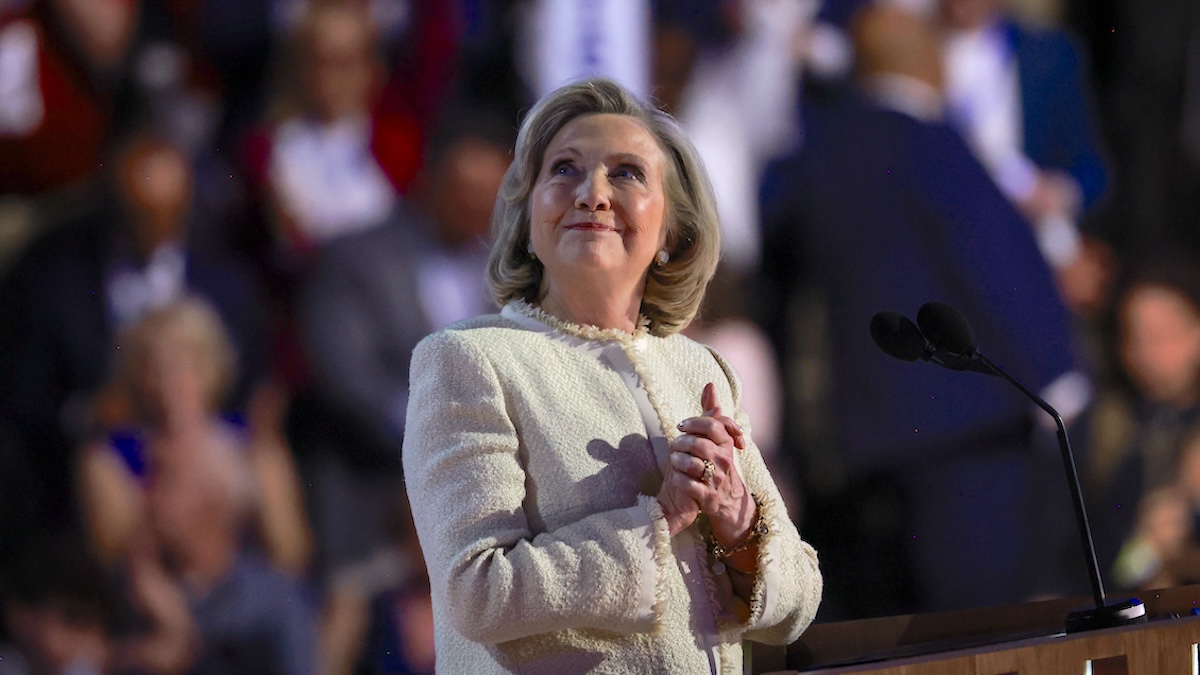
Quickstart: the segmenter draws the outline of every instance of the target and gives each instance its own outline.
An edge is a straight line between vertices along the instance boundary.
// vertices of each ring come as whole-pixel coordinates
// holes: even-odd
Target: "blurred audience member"
[[[431,674],[435,672],[434,628],[433,613],[428,572],[412,520],[407,498],[401,495],[392,521],[399,556],[397,573],[388,587],[374,597],[370,604],[370,625],[364,651],[356,670],[357,675],[412,675]]]
[[[289,49],[280,51],[285,63],[282,90],[267,137],[250,141],[252,182],[263,184],[270,203],[270,217],[282,247],[293,254],[318,247],[335,238],[378,225],[389,216],[398,192],[406,192],[422,164],[422,139],[439,115],[454,77],[458,27],[456,5],[438,0],[358,2],[354,0],[306,0],[281,3],[291,18],[283,23],[289,30]]]
[[[264,352],[260,293],[253,274],[234,259],[207,255],[188,246],[191,209],[190,172],[177,149],[151,132],[140,131],[119,147],[113,167],[111,206],[95,217],[47,235],[28,250],[5,285],[6,305],[0,322],[11,327],[0,346],[0,406],[14,421],[38,478],[46,482],[50,499],[38,511],[61,524],[70,518],[68,457],[79,442],[86,408],[111,373],[112,358],[116,355],[114,335],[150,309],[164,305],[186,293],[198,294],[216,307],[236,346],[240,373],[224,406],[242,408],[255,384],[263,378]]]
[[[123,584],[94,560],[79,539],[51,534],[30,540],[17,553],[13,562],[0,572],[2,622],[10,643],[0,647],[0,673],[7,675],[134,673],[165,674],[182,672],[191,664],[194,645],[194,628],[182,593],[157,562],[141,557],[133,561]]]
[[[232,490],[227,499],[239,505],[238,519],[253,521],[257,541],[278,567],[294,575],[306,570],[310,542],[290,450],[282,439],[282,403],[276,390],[263,386],[249,403],[247,423],[241,426],[222,420],[218,406],[235,377],[235,353],[218,316],[207,304],[196,298],[183,298],[146,314],[118,342],[120,357],[112,384],[96,399],[94,426],[107,437],[84,446],[80,476],[87,527],[98,554],[107,561],[124,555],[142,526],[148,509],[155,518],[169,517],[169,511],[149,509],[147,504],[162,494],[186,503],[194,483],[204,489],[203,479],[211,479],[210,491],[218,488]],[[166,530],[166,535],[187,533],[188,528]]]
[[[323,575],[328,581],[324,637],[326,660],[322,673],[347,673],[361,650],[369,601],[388,580],[378,574],[395,563],[395,546],[386,528],[399,488],[400,450],[408,399],[410,352],[419,340],[436,329],[492,308],[482,280],[488,253],[486,237],[492,206],[507,164],[511,133],[506,125],[478,112],[450,117],[430,145],[428,164],[414,186],[414,193],[383,226],[342,238],[323,249],[314,273],[303,290],[300,317],[314,387],[308,400],[298,403],[293,434],[307,466]]]
[[[1113,581],[1119,588],[1129,590],[1144,590],[1166,588],[1194,582],[1200,569],[1194,566],[1200,556],[1200,550],[1195,539],[1193,515],[1188,497],[1181,489],[1172,486],[1155,489],[1138,502],[1136,528],[1122,546],[1113,569]]]
[[[187,240],[194,246],[212,251],[243,250],[246,233],[244,214],[245,188],[235,171],[236,163],[226,122],[233,117],[245,118],[249,93],[226,87],[230,83],[216,70],[207,50],[208,14],[224,2],[209,0],[198,2],[145,2],[135,45],[131,48],[129,85],[122,91],[119,130],[148,126],[178,149],[190,167],[193,217]],[[228,17],[232,25],[235,20],[242,39],[251,40],[261,26],[248,19],[254,12],[253,7],[266,4],[263,0],[244,0],[248,12]],[[253,81],[255,72],[263,70],[262,56],[242,63],[243,77]],[[255,98],[263,98],[262,91],[255,91]]]
[[[794,441],[807,452],[802,470],[808,507],[807,532],[825,560],[827,596],[821,611],[830,619],[1018,602],[1024,599],[1035,495],[1032,406],[1006,383],[898,361],[881,353],[868,336],[872,316],[881,309],[911,314],[927,301],[939,299],[959,309],[974,325],[988,354],[1053,403],[1068,418],[1087,402],[1087,380],[1077,372],[1068,316],[1027,224],[997,188],[957,133],[942,120],[942,74],[938,38],[929,22],[888,3],[866,6],[850,25],[856,50],[859,90],[831,103],[805,105],[808,130],[801,153],[776,164],[766,187],[764,270],[770,283],[767,312],[786,372],[829,361],[827,407],[806,411],[828,421],[832,447],[824,450],[820,438]],[[827,326],[825,353],[800,353],[792,304],[816,292],[826,313],[808,313],[800,319],[806,326]],[[801,395],[794,377],[787,382],[792,405]],[[868,561],[893,560],[884,567]]]
[[[140,11],[141,0],[98,0],[90,3],[65,0],[8,0],[0,4],[0,60],[5,64],[0,114],[0,193],[38,194],[70,186],[96,175],[103,162],[111,130],[114,98]]]
[[[296,290],[310,272],[319,248],[339,237],[379,226],[395,208],[397,193],[371,150],[373,107],[382,85],[385,72],[375,21],[366,3],[332,0],[288,4],[294,20],[284,22],[288,38],[279,58],[278,94],[265,126],[248,135],[244,150],[251,198],[251,229],[259,231],[250,253],[269,274],[275,371],[290,388],[302,387],[310,376],[297,333]]]
[[[286,673],[315,672],[312,618],[299,587],[281,572],[296,575],[306,569],[309,539],[297,477],[287,447],[280,441],[279,404],[261,393],[251,405],[248,429],[241,430],[219,419],[217,405],[234,375],[234,353],[217,314],[200,300],[185,298],[145,314],[119,341],[121,358],[110,399],[97,422],[106,435],[84,446],[80,459],[80,490],[87,530],[96,553],[105,561],[126,562],[139,554],[145,536],[186,593],[203,647],[197,672],[246,672],[247,663],[257,668],[277,663]],[[269,558],[270,564],[246,544],[248,535]]]
[[[10,639],[9,645],[0,646],[0,673],[7,675],[32,675],[36,673],[95,675],[107,672],[113,657],[114,646],[112,637],[118,593],[114,583],[90,557],[82,546],[75,547],[63,538],[43,538],[25,543],[10,564],[0,571],[0,599],[4,632]]]
[[[1000,188],[1033,224],[1042,253],[1056,270],[1069,270],[1081,254],[1079,221],[1103,196],[1109,180],[1098,143],[1099,123],[1092,109],[1092,94],[1084,63],[1075,45],[1060,29],[1028,29],[1007,16],[1002,0],[940,0],[937,14],[946,33],[943,50],[949,115]]]
[[[1088,508],[1095,526],[1097,554],[1105,567],[1113,564],[1123,543],[1136,528],[1136,506],[1143,496],[1175,482],[1184,441],[1200,422],[1200,270],[1190,257],[1158,254],[1133,267],[1116,298],[1118,356],[1123,369],[1123,378],[1108,386],[1089,413],[1082,440],[1086,461],[1087,490],[1095,503]]]
[[[722,225],[722,263],[742,275],[754,272],[758,266],[761,234],[756,190],[767,162],[796,148],[799,142],[799,99],[801,64],[799,47],[818,5],[813,0],[739,0],[719,3],[664,2],[660,15],[657,61],[662,62],[679,53],[687,54],[675,68],[687,71],[679,86],[668,82],[663,92],[676,98],[666,101],[688,130],[707,165],[722,168],[711,175]]]
[[[306,252],[342,236],[380,225],[393,209],[396,193],[371,151],[371,109],[382,82],[383,67],[378,50],[376,27],[366,6],[350,2],[312,2],[293,35],[296,63],[294,100],[270,133],[267,178],[273,224],[282,247],[293,254]]]

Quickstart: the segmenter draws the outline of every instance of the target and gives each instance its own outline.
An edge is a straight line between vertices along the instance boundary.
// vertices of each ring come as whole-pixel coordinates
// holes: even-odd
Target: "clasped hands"
[[[737,469],[733,454],[747,446],[741,427],[731,418],[724,415],[717,401],[714,384],[705,385],[701,398],[703,412],[700,416],[687,418],[677,426],[681,434],[672,441],[663,483],[658,496],[672,537],[691,525],[702,511],[708,516],[714,535],[722,545],[734,545],[746,537],[756,518],[756,506]]]

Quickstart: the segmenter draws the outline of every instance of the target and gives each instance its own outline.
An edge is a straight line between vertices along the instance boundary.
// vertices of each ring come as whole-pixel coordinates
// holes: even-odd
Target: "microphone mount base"
[[[1147,616],[1144,604],[1135,597],[1098,606],[1081,608],[1068,613],[1065,626],[1065,630],[1068,634],[1099,629],[1117,627],[1143,623],[1147,621]]]

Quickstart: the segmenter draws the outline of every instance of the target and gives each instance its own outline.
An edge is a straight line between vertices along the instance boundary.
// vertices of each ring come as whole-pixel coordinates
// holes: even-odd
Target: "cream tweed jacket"
[[[431,581],[439,673],[741,673],[743,638],[777,645],[794,641],[813,619],[823,590],[816,553],[798,534],[762,461],[739,405],[739,384],[728,364],[711,350],[681,335],[654,337],[643,328],[633,334],[566,324],[518,301],[501,313],[468,320],[427,337],[413,352],[403,462],[408,496]],[[736,455],[748,489],[762,498],[770,530],[759,546],[758,570],[749,604],[733,593],[728,572],[715,574],[702,519],[672,539],[657,501],[666,446],[682,419],[701,414],[700,392],[708,381],[716,384],[719,401],[749,435],[748,447]]]

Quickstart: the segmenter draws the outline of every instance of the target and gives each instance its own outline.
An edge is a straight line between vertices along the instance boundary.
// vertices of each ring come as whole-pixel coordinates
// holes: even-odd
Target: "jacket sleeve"
[[[784,502],[750,433],[747,447],[736,454],[737,464],[749,491],[763,500],[763,515],[768,525],[768,532],[759,544],[758,565],[748,610],[749,618],[743,627],[743,638],[769,644],[788,644],[796,640],[814,619],[823,592],[823,579],[819,568],[817,552],[803,540],[789,516]],[[741,384],[729,363],[713,350],[714,356],[728,380],[734,405],[734,419],[743,429],[750,430],[749,420],[741,406]],[[742,602],[734,596],[733,602]]]
[[[538,634],[578,628],[593,628],[621,632],[650,631],[655,627],[665,565],[672,561],[668,528],[655,498],[644,496],[626,508],[596,513],[553,531],[533,533],[523,506],[528,493],[536,488],[524,468],[519,426],[554,420],[516,419],[494,367],[478,345],[449,330],[429,337],[414,350],[403,459],[406,484],[413,517],[429,570],[435,599],[456,630],[471,641],[498,643]]]

